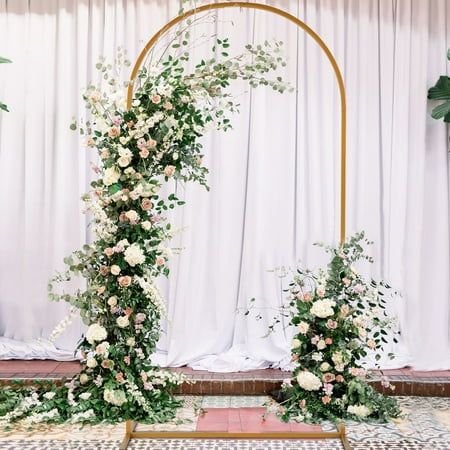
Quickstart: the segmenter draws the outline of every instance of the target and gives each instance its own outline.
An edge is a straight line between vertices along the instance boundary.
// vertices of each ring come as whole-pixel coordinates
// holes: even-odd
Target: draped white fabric
[[[242,83],[232,88],[241,96],[241,114],[234,118],[234,130],[226,134],[214,133],[205,139],[206,165],[211,169],[209,194],[197,186],[176,186],[188,203],[171,218],[177,226],[185,228],[172,244],[185,250],[173,257],[171,279],[161,282],[168,304],[168,318],[156,360],[168,365],[189,364],[197,368],[227,371],[272,366],[288,368],[290,332],[280,327],[267,338],[263,337],[283,296],[281,279],[267,269],[297,263],[314,266],[326,260],[312,242],[336,242],[339,232],[339,98],[332,71],[316,45],[293,25],[267,13],[233,9],[218,13],[218,22],[204,27],[230,37],[235,53],[246,43],[275,38],[284,41],[289,62],[282,75],[298,88],[298,94],[279,95],[264,88],[249,90]],[[426,90],[447,69],[445,55],[449,40],[450,8],[445,0],[321,0],[276,0],[271,3],[303,19],[328,43],[343,71],[348,97],[348,235],[363,228],[375,243],[372,252],[377,264],[362,270],[385,279],[403,293],[403,299],[390,307],[401,315],[402,343],[395,348],[399,358],[385,366],[413,365],[417,369],[450,369],[449,200],[446,126],[430,119]],[[0,0],[0,55],[12,58],[14,64],[0,66],[0,99],[10,106],[11,112],[0,115],[0,232],[2,239],[0,271],[0,358],[71,358],[82,327],[74,322],[54,347],[44,340],[67,311],[66,306],[46,301],[46,282],[55,270],[63,268],[62,259],[89,239],[86,220],[79,197],[89,188],[91,154],[82,147],[82,140],[68,128],[72,116],[84,115],[80,89],[97,78],[94,67],[98,54],[113,58],[116,47],[125,46],[132,60],[152,34],[178,12],[179,1],[135,0],[59,0]],[[252,296],[261,308],[249,316],[243,314]]]

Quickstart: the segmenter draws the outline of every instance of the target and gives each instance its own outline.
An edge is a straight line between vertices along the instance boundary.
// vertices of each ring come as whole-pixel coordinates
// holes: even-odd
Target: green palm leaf
[[[450,123],[450,78],[445,75],[441,75],[435,85],[428,90],[428,99],[435,100],[447,100],[437,106],[432,110],[431,115],[433,118],[438,120],[443,118],[445,122]],[[448,49],[447,55],[447,59],[450,60],[450,49]]]

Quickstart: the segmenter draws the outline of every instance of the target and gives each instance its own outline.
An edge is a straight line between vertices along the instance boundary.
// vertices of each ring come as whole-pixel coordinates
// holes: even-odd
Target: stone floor
[[[179,391],[180,394],[189,395],[249,395],[266,394],[279,388],[283,379],[289,376],[289,372],[273,369],[256,370],[247,372],[229,373],[215,373],[204,371],[198,371],[187,367],[171,368],[171,370],[184,372],[189,377],[197,382],[194,384],[184,384]],[[374,372],[374,385],[378,390],[383,391],[379,378],[386,375],[395,387],[394,395],[440,396],[450,396],[450,371],[415,371],[409,368],[386,370]],[[37,379],[48,379],[59,380],[65,377],[70,378],[80,370],[80,365],[77,361],[65,362],[49,360],[5,360],[0,362],[0,385],[7,383],[12,379],[32,380]],[[391,390],[385,393],[392,394]]]
[[[348,437],[353,450],[450,450],[450,398],[397,397],[403,412],[403,417],[384,425],[359,424],[350,422],[346,424]],[[170,424],[149,426],[145,425],[139,426],[138,430],[205,431],[254,432],[269,431],[313,431],[321,429],[328,431],[334,430],[334,425],[325,423],[320,426],[282,423],[273,415],[263,417],[265,410],[262,406],[271,400],[267,396],[184,396],[184,406],[178,411],[176,419]],[[114,426],[104,425],[81,428],[73,425],[43,426],[31,432],[16,426],[11,432],[0,431],[0,450],[109,450],[118,448],[124,432],[124,424]],[[129,450],[300,450],[342,450],[342,444],[336,439],[319,440],[209,440],[170,439],[172,440],[137,440],[130,442]]]

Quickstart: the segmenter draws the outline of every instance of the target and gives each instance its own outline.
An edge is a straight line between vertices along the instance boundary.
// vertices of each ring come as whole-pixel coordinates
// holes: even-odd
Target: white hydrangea
[[[349,405],[347,409],[349,413],[359,417],[368,417],[371,413],[371,411],[367,406],[363,405]]]
[[[308,371],[301,371],[297,376],[297,381],[300,387],[306,390],[311,391],[319,390],[322,386],[322,382],[321,381],[317,376],[312,373]]]
[[[112,167],[105,169],[103,177],[103,184],[106,186],[110,186],[113,184],[117,183],[120,177],[120,173],[116,168]]]
[[[337,304],[333,300],[329,299],[324,299],[322,300],[318,300],[314,302],[310,310],[311,314],[317,317],[321,318],[325,318],[334,315],[334,311],[333,307]]]
[[[105,340],[107,336],[107,332],[105,328],[99,324],[95,323],[95,324],[90,325],[87,331],[85,336],[88,342],[92,345],[96,341],[101,341]]]
[[[123,405],[127,401],[125,393],[121,390],[117,390],[105,389],[104,392],[103,397],[105,401],[114,405],[119,406]]]
[[[127,263],[132,267],[141,264],[145,262],[145,256],[141,248],[138,244],[132,244],[126,249],[124,253],[124,257]]]

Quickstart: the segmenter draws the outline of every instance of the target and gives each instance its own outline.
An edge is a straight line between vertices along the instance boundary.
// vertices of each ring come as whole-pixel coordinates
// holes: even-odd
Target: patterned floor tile
[[[131,450],[342,450],[342,446],[340,442],[336,440],[319,440],[309,441],[291,440],[287,441],[261,440],[196,440],[174,439],[172,440],[137,440],[130,442],[128,449]],[[41,442],[36,444],[29,441],[9,441],[1,450],[111,450],[115,449],[110,441],[84,441],[73,441],[69,442],[53,441]]]
[[[267,396],[204,396],[202,403],[202,408],[229,408],[252,407],[259,407],[264,406],[264,404],[271,398]]]

